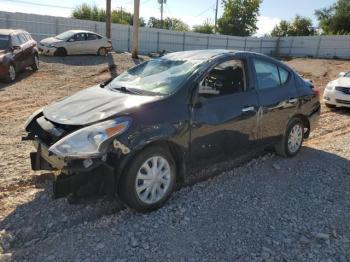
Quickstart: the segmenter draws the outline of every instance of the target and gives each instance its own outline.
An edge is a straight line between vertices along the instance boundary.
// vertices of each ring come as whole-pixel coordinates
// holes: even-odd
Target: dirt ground
[[[29,69],[19,75],[19,79],[13,84],[0,83],[0,240],[3,233],[3,243],[0,242],[0,254],[14,252],[24,246],[33,244],[38,235],[29,233],[13,234],[5,241],[5,228],[1,228],[1,223],[18,210],[24,205],[28,204],[51,185],[53,174],[48,172],[34,172],[30,170],[29,153],[33,149],[30,142],[21,142],[22,129],[25,121],[33,112],[57,99],[71,94],[83,88],[88,87],[106,80],[112,75],[123,71],[139,62],[131,59],[129,54],[114,54],[107,57],[79,56],[62,58],[42,57],[39,72],[33,72]],[[338,109],[331,111],[323,106],[319,126],[312,134],[309,140],[305,142],[305,146],[321,150],[327,150],[348,160],[350,159],[350,144],[342,143],[342,137],[350,131],[350,109]],[[322,94],[327,83],[336,77],[339,72],[350,70],[350,61],[311,59],[294,59],[286,62],[304,76],[313,80],[316,86],[320,89]],[[50,224],[50,216],[61,216],[63,211],[67,209],[71,212],[80,216],[86,215],[86,220],[96,220],[117,210],[117,206],[102,204],[97,207],[85,206],[70,206],[63,200],[53,200],[44,194],[42,201],[46,206],[33,206],[33,212],[40,212],[40,208],[48,208],[48,217],[41,221]],[[21,222],[21,228],[31,224],[33,228],[37,227],[34,214],[31,221]],[[69,220],[72,225],[81,218],[73,217],[62,217],[63,221]],[[340,143],[333,143],[336,138]]]

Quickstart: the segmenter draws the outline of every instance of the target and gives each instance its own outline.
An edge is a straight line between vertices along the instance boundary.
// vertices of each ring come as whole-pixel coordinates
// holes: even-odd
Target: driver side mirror
[[[340,72],[338,75],[338,77],[344,77],[346,74],[346,72]]]
[[[70,40],[69,38],[67,42],[74,42],[75,41],[74,38],[70,38]]]
[[[19,46],[12,46],[12,50],[14,51],[15,50],[20,50],[22,48]]]

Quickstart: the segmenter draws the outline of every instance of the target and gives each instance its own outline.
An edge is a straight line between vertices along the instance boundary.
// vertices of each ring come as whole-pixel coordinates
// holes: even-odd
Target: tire
[[[176,166],[172,156],[166,149],[160,146],[153,146],[145,149],[140,152],[133,158],[123,174],[119,183],[118,188],[119,195],[122,201],[129,207],[139,212],[145,213],[153,211],[161,207],[169,198],[175,187],[176,174]],[[153,167],[155,163],[160,166],[161,164],[161,169],[156,169],[157,174],[157,178],[153,179],[152,167]]]
[[[327,108],[332,109],[336,108],[336,105],[332,105],[332,104],[325,103],[325,105]]]
[[[106,48],[102,47],[100,49],[99,47],[97,54],[100,56],[107,56],[108,52]]]
[[[33,59],[33,65],[32,63],[31,68],[33,71],[37,71],[39,68],[39,59],[38,54],[34,54]]]
[[[283,157],[293,157],[298,154],[302,146],[303,141],[304,137],[304,126],[302,120],[299,118],[292,118],[289,122],[286,129],[282,139],[275,147],[275,150],[277,154]]]
[[[10,83],[15,81],[17,76],[17,73],[14,65],[12,64],[10,64],[8,68],[8,72],[7,75],[5,79],[6,82]]]
[[[65,48],[61,47],[60,47],[55,51],[54,55],[56,56],[63,57],[67,56],[67,50]]]

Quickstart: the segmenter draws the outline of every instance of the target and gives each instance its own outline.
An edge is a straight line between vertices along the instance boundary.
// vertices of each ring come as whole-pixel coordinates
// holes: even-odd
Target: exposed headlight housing
[[[49,151],[60,157],[67,158],[84,158],[97,157],[102,155],[106,153],[110,141],[116,136],[121,134],[127,130],[131,123],[131,119],[127,117],[121,117],[114,120],[110,120],[106,121],[86,127],[76,131],[69,135],[68,135],[57,142],[49,148]]]

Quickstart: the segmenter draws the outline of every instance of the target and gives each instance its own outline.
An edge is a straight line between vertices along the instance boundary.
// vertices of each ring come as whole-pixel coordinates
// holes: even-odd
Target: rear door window
[[[87,33],[87,40],[97,40],[97,38],[98,40],[97,35],[89,33],[88,35]]]
[[[18,35],[12,35],[11,39],[12,43],[12,46],[19,46],[21,45],[21,41]]]
[[[254,59],[254,66],[258,83],[258,86],[260,90],[271,88],[279,87],[284,85],[288,82],[290,73],[286,70],[283,68],[276,65],[276,64],[261,60],[257,59]]]

